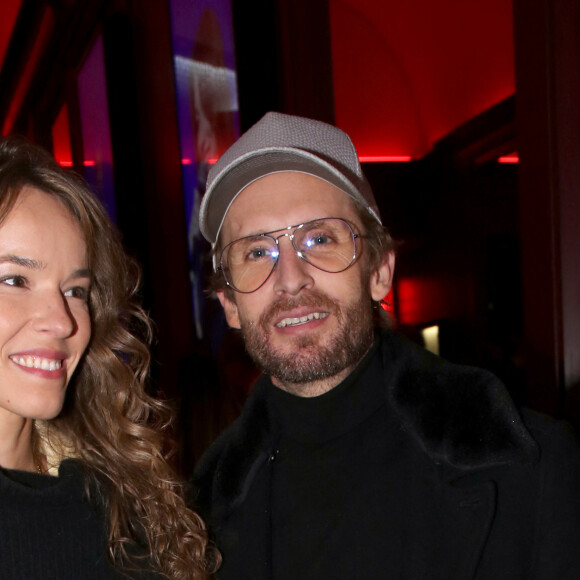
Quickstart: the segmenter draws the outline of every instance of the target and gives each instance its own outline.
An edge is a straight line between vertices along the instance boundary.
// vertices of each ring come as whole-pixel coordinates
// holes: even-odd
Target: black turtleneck
[[[272,570],[274,580],[375,578],[384,577],[385,553],[380,544],[389,526],[385,497],[389,477],[385,441],[393,438],[394,424],[387,417],[381,358],[377,342],[346,381],[319,397],[302,398],[273,387],[269,390],[268,401],[273,430],[278,434],[277,454],[272,466],[271,508],[272,518]]]
[[[68,459],[61,463],[58,477],[19,471],[0,469],[0,578],[7,580],[117,580],[124,578],[147,579],[160,578],[157,574],[146,572],[125,575],[113,568],[108,559],[106,517],[100,501],[96,498],[90,503],[85,492],[85,474],[80,461]]]

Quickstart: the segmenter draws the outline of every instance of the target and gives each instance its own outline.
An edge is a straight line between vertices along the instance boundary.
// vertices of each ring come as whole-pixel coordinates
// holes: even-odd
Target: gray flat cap
[[[200,209],[200,230],[207,240],[215,244],[227,213],[235,198],[249,185],[258,179],[270,174],[286,171],[302,172],[325,180],[364,205],[380,224],[379,211],[371,189],[362,171],[354,145],[346,133],[330,124],[305,118],[270,112],[239,138],[219,159],[209,172],[206,189]]]

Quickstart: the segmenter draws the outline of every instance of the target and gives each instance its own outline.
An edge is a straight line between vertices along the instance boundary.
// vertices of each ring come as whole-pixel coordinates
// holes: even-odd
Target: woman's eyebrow
[[[0,264],[5,263],[9,263],[35,270],[41,270],[45,268],[45,264],[41,261],[31,258],[20,256],[13,254],[8,254],[0,256]],[[86,278],[91,279],[92,277],[89,268],[80,268],[71,273],[71,278]]]
[[[92,277],[89,269],[85,268],[80,268],[82,269],[75,270],[72,274],[71,278],[87,278],[90,280]]]
[[[46,266],[43,262],[30,258],[20,256],[13,254],[8,254],[0,256],[0,263],[6,263],[6,262],[25,267],[31,269],[36,270],[41,270]]]

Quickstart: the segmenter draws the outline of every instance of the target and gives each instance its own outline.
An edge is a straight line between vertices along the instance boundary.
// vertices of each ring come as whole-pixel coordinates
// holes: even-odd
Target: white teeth
[[[32,368],[50,371],[60,370],[62,366],[62,361],[58,360],[29,356],[10,356],[11,360],[17,364],[27,368]]]
[[[289,318],[285,318],[275,325],[279,328],[283,328],[287,326],[293,326],[303,324],[307,322],[311,321],[315,319],[322,319],[328,316],[330,313],[323,313],[316,312],[300,317]]]

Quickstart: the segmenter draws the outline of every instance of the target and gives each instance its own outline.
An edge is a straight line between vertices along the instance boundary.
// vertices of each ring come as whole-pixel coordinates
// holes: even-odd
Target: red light
[[[517,155],[509,155],[505,156],[499,157],[497,161],[500,163],[512,164],[516,164],[519,163],[519,156]]]
[[[33,45],[22,71],[7,113],[4,119],[4,123],[2,127],[2,135],[5,136],[11,131],[20,111],[23,102],[26,96],[41,55],[48,42],[53,30],[55,22],[53,11],[51,7],[45,7],[42,14],[40,26]]]
[[[73,166],[70,136],[68,109],[67,105],[65,103],[59,112],[52,129],[53,145],[53,154],[55,158],[59,160],[59,165],[69,167]]]
[[[360,156],[358,160],[362,163],[388,162],[408,162],[412,161],[412,156]]]
[[[397,312],[399,322],[404,325],[421,325],[430,324],[437,320],[456,317],[461,313],[470,312],[473,307],[473,291],[469,277],[453,276],[438,276],[436,277],[429,277],[399,278],[397,286]]]
[[[207,163],[211,165],[215,164],[217,162],[218,158],[209,158],[208,160],[207,158]]]
[[[96,162],[92,160],[85,160],[83,163],[84,166],[87,167],[92,167],[96,166]]]
[[[185,165],[190,165],[192,164],[192,160],[189,158],[182,158],[181,161],[182,164]]]
[[[394,316],[394,293],[392,288],[387,295],[381,300],[380,304],[383,310],[384,310],[392,316]]]

